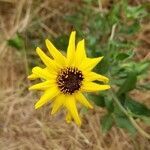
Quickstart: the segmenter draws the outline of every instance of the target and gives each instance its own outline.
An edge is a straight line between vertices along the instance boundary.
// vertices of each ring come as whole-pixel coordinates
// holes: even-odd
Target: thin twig
[[[114,36],[117,24],[114,24],[112,27],[111,34],[109,40],[110,42],[114,37]]]

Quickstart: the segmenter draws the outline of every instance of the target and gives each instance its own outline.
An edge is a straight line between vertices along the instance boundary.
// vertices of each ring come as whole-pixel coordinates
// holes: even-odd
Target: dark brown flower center
[[[60,90],[62,92],[65,94],[73,94],[74,92],[79,90],[81,86],[83,78],[83,75],[81,71],[74,67],[69,67],[62,69],[58,75],[57,79],[57,83]]]

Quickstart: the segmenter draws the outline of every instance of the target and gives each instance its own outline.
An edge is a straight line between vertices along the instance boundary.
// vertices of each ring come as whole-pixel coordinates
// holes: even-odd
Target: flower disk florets
[[[83,76],[82,72],[75,67],[67,67],[63,69],[62,68],[58,75],[57,79],[57,83],[59,88],[62,93],[67,94],[72,94],[80,89],[83,79],[84,79]]]

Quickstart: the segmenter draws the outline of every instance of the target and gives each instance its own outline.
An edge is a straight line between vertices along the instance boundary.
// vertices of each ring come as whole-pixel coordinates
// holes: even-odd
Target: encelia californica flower
[[[81,120],[77,109],[76,104],[79,103],[89,108],[93,108],[93,107],[82,93],[87,92],[93,92],[110,89],[110,86],[106,84],[108,82],[108,78],[99,74],[92,72],[92,69],[101,61],[103,57],[93,58],[88,58],[86,55],[84,40],[78,42],[77,46],[75,46],[75,36],[76,32],[74,30],[70,36],[69,42],[67,50],[67,55],[66,57],[60,53],[48,39],[46,39],[46,45],[48,49],[50,54],[53,58],[48,57],[38,46],[36,51],[39,56],[45,65],[47,67],[43,68],[39,67],[34,67],[32,70],[32,74],[28,77],[31,81],[38,78],[42,79],[42,82],[34,85],[29,88],[29,90],[43,90],[44,92],[41,97],[35,105],[35,109],[39,108],[48,102],[52,102],[52,109],[51,114],[55,114],[60,108],[67,108],[66,115],[66,120],[69,124],[73,119],[77,125],[81,126]],[[99,84],[92,81],[96,81],[96,80],[105,83],[103,84]]]

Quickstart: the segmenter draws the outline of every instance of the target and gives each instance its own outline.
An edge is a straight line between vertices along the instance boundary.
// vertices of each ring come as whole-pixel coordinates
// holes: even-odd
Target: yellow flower
[[[61,107],[65,107],[67,110],[66,120],[69,124],[73,119],[77,125],[81,126],[81,120],[77,110],[76,103],[78,102],[85,106],[89,108],[93,108],[92,106],[86,98],[82,93],[87,92],[94,92],[102,90],[110,89],[110,86],[106,84],[107,83],[109,79],[106,77],[91,71],[102,59],[104,57],[92,58],[87,58],[84,45],[84,39],[78,42],[77,47],[75,47],[75,36],[76,32],[74,30],[70,36],[69,42],[67,50],[67,55],[66,57],[59,52],[47,38],[45,42],[50,54],[53,58],[48,57],[38,46],[36,51],[39,56],[43,62],[46,66],[45,68],[35,67],[32,70],[32,74],[27,77],[31,80],[33,80],[38,78],[42,78],[42,82],[34,85],[29,88],[29,90],[43,90],[44,93],[35,105],[35,109],[39,108],[48,102],[52,102],[52,109],[51,114],[55,114]],[[92,82],[97,80],[106,83],[105,84],[99,84]]]

